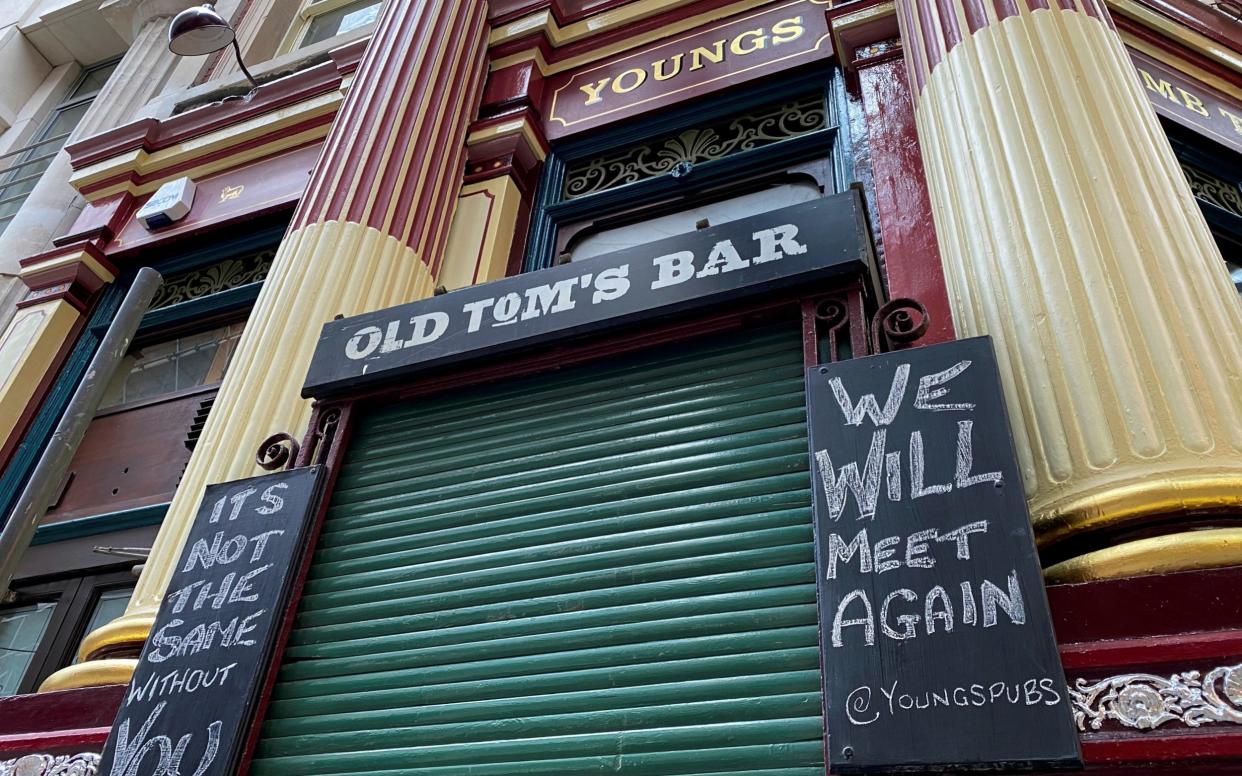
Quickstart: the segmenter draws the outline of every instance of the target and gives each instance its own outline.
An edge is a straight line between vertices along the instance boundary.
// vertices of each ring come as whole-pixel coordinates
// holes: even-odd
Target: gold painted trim
[[[578,119],[570,121],[556,115],[558,100],[563,92],[573,86],[576,78],[607,67],[612,67],[616,63],[608,63],[576,72],[572,78],[553,92],[551,104],[547,113],[548,122],[556,121],[565,127],[597,121],[606,116],[623,111],[631,110],[638,106],[721,81],[735,78],[744,73],[760,68],[770,67],[778,63],[812,54],[818,51],[825,40],[832,38],[833,32],[830,25],[828,31],[813,42],[811,46],[775,59],[768,60],[709,79],[666,91],[640,100],[634,101]],[[755,17],[806,3],[823,4],[831,0],[793,0],[783,5],[757,10],[751,15],[736,19],[726,19],[712,27],[694,30],[694,34],[704,34],[734,24],[744,22]]]
[[[1138,540],[1080,556],[1047,568],[1044,573],[1046,581],[1050,583],[1067,583],[1232,566],[1242,564],[1242,528],[1220,528],[1194,531]]]
[[[109,659],[75,664],[61,669],[49,676],[38,688],[39,693],[51,692],[99,686],[128,684],[137,666],[137,659]]]
[[[115,279],[115,275],[106,268],[97,260],[85,251],[79,251],[74,253],[51,257],[43,261],[29,264],[21,269],[20,276],[24,278],[29,278],[63,267],[81,264],[88,268],[98,279],[105,283],[110,283]]]
[[[843,35],[853,29],[867,25],[875,24],[890,17],[896,18],[895,1],[889,1],[840,16],[829,22],[833,41],[835,55],[840,63],[854,60],[854,50],[858,46],[847,46],[843,40]],[[874,41],[865,41],[869,43]]]
[[[1039,509],[1033,520],[1037,542],[1043,548],[1069,537],[1106,529],[1115,529],[1150,518],[1165,517],[1175,514],[1202,514],[1242,509],[1242,473],[1234,468],[1214,473],[1176,472],[1102,489],[1087,495],[1051,504]]]
[[[1131,0],[1106,0],[1109,10],[1122,15],[1158,32],[1188,48],[1204,55],[1237,72],[1242,73],[1242,58],[1199,33],[1193,31]]]
[[[505,122],[481,128],[471,133],[466,140],[466,145],[471,146],[495,139],[520,134],[528,147],[539,161],[543,161],[547,154],[547,148],[540,140],[531,122],[526,117],[512,121]]]
[[[78,651],[78,658],[83,661],[91,661],[95,655],[120,648],[139,649],[151,631],[155,621],[155,613],[145,614],[125,615],[102,626],[86,635]]]
[[[1120,31],[1122,40],[1126,47],[1146,55],[1168,66],[1172,69],[1190,77],[1215,89],[1242,103],[1242,88],[1235,83],[1229,82],[1182,59],[1174,56],[1167,51],[1148,44],[1147,42],[1124,31]]]
[[[76,170],[69,181],[79,191],[85,186],[118,177],[139,175],[153,178],[139,185],[127,180],[84,195],[90,202],[124,192],[137,195],[153,192],[169,178],[160,175],[161,171],[221,151],[228,151],[256,138],[269,138],[268,142],[204,162],[189,169],[180,169],[168,175],[202,177],[226,170],[249,161],[274,155],[326,136],[331,126],[329,121],[295,134],[282,134],[281,130],[313,118],[336,113],[344,99],[339,89],[328,93],[186,141],[152,153],[137,150]]]
[[[832,24],[835,31],[842,32],[866,24],[872,23],[891,16],[895,16],[895,2],[889,1],[837,17]]]
[[[594,48],[589,52],[548,64],[537,47],[491,61],[489,68],[493,71],[534,59],[544,77],[585,66],[602,59],[623,53],[682,33],[697,32],[697,28],[751,10],[767,11],[761,7],[769,4],[769,0],[742,0],[723,7],[685,18],[653,30],[604,46]],[[650,0],[643,2],[635,2],[560,28],[548,12],[541,12],[493,30],[489,45],[493,46],[542,30],[553,47],[557,48],[619,28],[652,15],[688,4],[689,0],[667,2]],[[834,0],[806,0],[827,10],[832,9]]]

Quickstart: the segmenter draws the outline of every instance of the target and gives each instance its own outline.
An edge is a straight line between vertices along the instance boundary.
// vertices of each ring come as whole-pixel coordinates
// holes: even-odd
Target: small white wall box
[[[191,209],[196,189],[196,183],[187,176],[163,184],[138,212],[137,217],[149,231],[167,226],[184,217]]]

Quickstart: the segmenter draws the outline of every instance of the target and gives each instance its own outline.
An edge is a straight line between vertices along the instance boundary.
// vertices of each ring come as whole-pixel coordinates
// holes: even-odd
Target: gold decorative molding
[[[97,686],[127,684],[130,680],[137,665],[137,660],[127,659],[107,659],[74,664],[60,670],[48,677],[38,689],[39,693],[52,692]]]
[[[1081,582],[1113,578],[1157,574],[1188,570],[1215,568],[1239,564],[1242,554],[1242,528],[1217,528],[1189,531],[1137,540],[1078,556],[1045,569],[1045,578],[1050,584]]]
[[[547,143],[541,139],[539,132],[528,115],[524,115],[515,119],[488,125],[472,131],[467,138],[467,146],[474,146],[490,141],[515,136],[520,137],[527,148],[538,161],[542,161],[546,158],[548,151]]]
[[[373,75],[356,83],[330,133],[289,230],[280,245],[199,438],[123,616],[86,637],[84,655],[101,655],[140,647],[150,631],[207,485],[255,475],[254,445],[273,434],[304,428],[311,410],[300,389],[325,322],[430,296],[436,285],[456,198],[440,193],[460,191],[466,156],[465,139],[485,78],[486,4],[483,0],[444,0],[434,5],[411,0],[389,0],[358,72]],[[93,660],[74,666],[72,680],[55,673],[49,682],[103,683],[103,674],[91,680]],[[404,22],[421,15],[431,28],[427,36],[409,36]],[[430,138],[426,144],[404,143],[409,136]]]
[[[310,120],[335,114],[344,98],[339,89],[150,153],[140,148],[76,170],[69,182],[79,190],[88,201],[96,201],[122,192],[137,196],[153,192],[169,179],[184,176],[200,178],[311,143],[326,136],[331,126],[328,120],[297,132],[286,131]],[[94,186],[115,179],[113,183],[100,187]]]
[[[625,27],[648,17],[690,4],[694,0],[638,0],[561,27],[549,11],[540,11],[495,28],[490,35],[489,46],[494,47],[539,33],[556,49]],[[498,70],[534,59],[542,75],[547,76],[575,68],[634,49],[652,42],[688,32],[705,25],[769,4],[771,0],[741,0],[721,7],[683,18],[610,44],[598,46],[583,54],[547,62],[537,46],[492,60],[489,69]],[[827,10],[833,6],[833,0],[810,0]]]
[[[1242,59],[1237,54],[1206,37],[1132,0],[1105,0],[1107,7],[1111,12],[1127,17],[1152,30],[1238,73],[1242,73]]]
[[[81,661],[99,660],[124,649],[133,649],[135,644],[140,645],[145,639],[155,621],[155,610],[142,616],[123,618],[112,621],[87,634],[79,647],[77,658]]]

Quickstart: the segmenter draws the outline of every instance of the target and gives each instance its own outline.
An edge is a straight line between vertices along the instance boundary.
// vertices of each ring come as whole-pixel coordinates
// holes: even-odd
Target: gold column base
[[[128,684],[136,668],[138,660],[133,659],[106,659],[80,663],[61,669],[47,678],[37,690],[41,693],[108,685]]]
[[[1098,490],[1042,505],[1035,505],[1032,518],[1037,542],[1042,550],[1070,537],[1078,538],[1090,533],[1140,527],[1142,523],[1175,515],[1200,515],[1224,512],[1242,512],[1242,471],[1235,467],[1217,467],[1217,471],[1163,471],[1156,463],[1147,477],[1111,484]]]
[[[1076,557],[1045,569],[1045,580],[1052,584],[1077,582],[1242,565],[1242,528],[1211,528],[1137,540]]]
[[[137,659],[109,657],[127,653],[137,656],[154,624],[155,616],[150,614],[123,615],[88,634],[79,649],[78,657],[81,662],[62,669],[54,673],[43,682],[38,691],[43,692],[103,685],[128,683],[137,664]]]

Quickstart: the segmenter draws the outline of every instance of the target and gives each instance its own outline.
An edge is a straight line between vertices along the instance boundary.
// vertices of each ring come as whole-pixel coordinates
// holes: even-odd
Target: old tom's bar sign
[[[98,772],[102,776],[232,776],[238,772],[239,762],[249,738],[260,690],[273,659],[275,641],[288,606],[292,583],[298,573],[323,476],[323,467],[309,467],[208,487],[192,528],[102,754]]]
[[[659,315],[681,312],[868,268],[869,244],[858,195],[851,191],[604,255],[326,324],[311,364],[303,395],[319,397],[373,383],[420,374],[426,370],[469,359],[509,352],[534,343],[546,345],[559,339]]]
[[[979,338],[808,369],[807,388],[829,760],[834,773],[1078,767],[1080,754],[1011,440],[990,339]]]
[[[634,116],[727,86],[732,87],[803,62],[829,58],[832,52],[826,13],[831,0],[796,0],[756,12],[746,13],[690,35],[645,47],[599,66],[576,71],[551,82],[546,107],[548,138],[554,139],[578,130]]]

